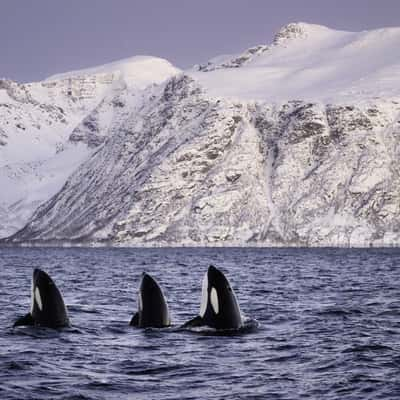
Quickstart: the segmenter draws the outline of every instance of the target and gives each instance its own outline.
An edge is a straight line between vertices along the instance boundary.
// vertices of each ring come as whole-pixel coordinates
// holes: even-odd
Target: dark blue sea
[[[155,399],[159,400],[174,399],[388,399],[399,400],[400,394],[400,250],[395,249],[168,249],[24,249],[0,249],[0,399]],[[178,329],[179,325],[198,314],[201,294],[201,280],[210,263],[224,271],[236,293],[243,313],[250,319],[258,321],[258,328],[227,336]],[[73,327],[61,331],[42,328],[11,328],[15,319],[29,311],[31,275],[33,267],[40,267],[50,274],[63,294]],[[139,329],[127,326],[137,306],[137,292],[143,270],[152,274],[162,286],[168,300],[174,326],[166,329]]]

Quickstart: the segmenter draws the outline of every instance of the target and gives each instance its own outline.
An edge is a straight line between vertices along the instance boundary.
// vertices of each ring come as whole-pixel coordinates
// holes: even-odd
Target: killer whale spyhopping
[[[171,322],[168,306],[161,288],[155,279],[146,273],[143,273],[138,295],[138,310],[131,319],[130,325],[142,328],[150,327],[161,328],[170,326]]]
[[[185,323],[183,327],[209,326],[218,330],[232,330],[241,328],[243,324],[240,308],[234,292],[231,287],[229,281],[221,271],[211,264],[204,276],[202,286],[202,297],[199,315],[191,320]]]
[[[37,268],[33,272],[31,291],[31,308],[29,313],[24,316],[17,319],[13,326],[37,326],[53,328],[58,328],[70,326],[67,310],[62,295],[54,282],[47,273]]]

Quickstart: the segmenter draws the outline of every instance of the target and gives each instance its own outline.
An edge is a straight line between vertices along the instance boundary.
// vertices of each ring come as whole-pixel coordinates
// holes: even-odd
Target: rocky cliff
[[[76,71],[52,77],[42,82],[22,84],[8,80],[0,80],[0,187],[5,188],[0,195],[0,237],[8,236],[24,226],[36,208],[60,190],[68,177],[91,153],[107,136],[109,127],[123,117],[130,104],[136,102],[136,95],[148,85],[161,82],[179,71],[165,60],[149,57],[133,57],[133,58],[87,70]]]
[[[226,245],[363,246],[398,245],[400,241],[400,170],[398,163],[400,152],[400,63],[391,51],[400,43],[400,30],[395,28],[361,33],[337,32],[324,27],[302,24],[290,24],[279,32],[271,45],[262,45],[235,56],[212,61],[137,92],[126,86],[104,97],[71,132],[69,139],[91,149],[86,158],[65,181],[63,187],[36,210],[26,226],[8,239],[6,243],[141,245]],[[356,60],[366,60],[374,52],[380,55],[380,59],[371,59],[369,65],[355,66]],[[104,119],[112,108],[112,117]]]

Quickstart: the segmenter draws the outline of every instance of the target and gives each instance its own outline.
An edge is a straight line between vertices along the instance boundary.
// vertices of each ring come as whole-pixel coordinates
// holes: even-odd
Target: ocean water
[[[394,249],[168,249],[0,249],[0,399],[336,399],[400,399],[400,249]],[[198,314],[201,294],[201,280],[210,263],[223,270],[233,286],[244,314],[258,323],[259,328],[227,336],[180,330],[179,325]],[[34,267],[41,267],[50,274],[61,291],[68,308],[72,327],[64,330],[25,327],[12,329],[15,318],[29,311],[31,274]],[[137,307],[136,297],[142,271],[151,273],[162,286],[167,297],[174,326],[166,329],[138,329],[127,324]]]

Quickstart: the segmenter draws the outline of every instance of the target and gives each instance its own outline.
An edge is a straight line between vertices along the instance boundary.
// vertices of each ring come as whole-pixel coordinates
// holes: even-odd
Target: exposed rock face
[[[62,187],[62,183],[87,155],[87,151],[78,146],[77,150],[69,148],[67,141],[69,132],[72,128],[86,113],[90,113],[92,100],[78,100],[63,94],[64,86],[62,82],[54,83],[50,86],[46,83],[38,83],[24,84],[3,80],[0,85],[0,187],[7,188],[0,196],[0,237],[6,236],[23,227],[36,208],[54,194]],[[57,165],[57,158],[64,164],[60,171]]]
[[[89,70],[77,71],[53,77],[41,82],[23,84],[7,80],[0,80],[0,187],[7,188],[0,195],[0,237],[8,236],[24,226],[37,207],[54,195],[61,189],[67,178],[91,153],[93,149],[103,143],[111,125],[115,127],[120,119],[125,119],[139,92],[149,84],[158,83],[175,74],[179,71],[165,60],[148,57],[136,57]]]
[[[255,123],[268,138],[270,131],[276,129],[278,133],[271,143],[276,146],[274,152],[272,180],[272,202],[278,206],[279,225],[285,242],[294,242],[305,245],[373,245],[399,243],[399,195],[398,191],[399,173],[396,160],[400,147],[400,124],[396,123],[400,110],[398,104],[389,102],[385,104],[360,107],[313,104],[293,105],[294,109],[285,111],[281,124],[275,125],[263,111]]]
[[[153,60],[139,57],[138,64],[121,67],[125,75],[109,72],[109,66],[86,71],[86,79],[75,73],[58,76],[56,80],[32,85],[44,85],[47,95],[64,102],[43,101],[43,93],[9,81],[0,81],[0,99],[9,99],[0,104],[0,112],[14,128],[9,130],[3,123],[0,129],[0,155],[10,156],[8,150],[33,137],[43,142],[38,130],[57,133],[45,136],[56,156],[51,163],[43,156],[31,159],[21,152],[19,162],[0,164],[0,185],[4,175],[33,190],[34,197],[20,195],[13,201],[0,202],[0,220],[8,221],[11,233],[22,226],[21,221],[29,221],[23,228],[7,239],[7,243],[51,244],[75,243],[93,245],[194,245],[373,246],[400,245],[400,62],[394,50],[400,47],[400,29],[395,28],[359,33],[333,31],[324,27],[299,23],[287,25],[279,31],[271,45],[257,46],[235,56],[220,57],[180,75],[168,64],[157,62],[158,79],[151,83]],[[145,73],[146,89],[138,90],[125,76],[136,77],[139,70]],[[47,182],[51,173],[59,179],[46,193],[37,182]],[[22,103],[28,118],[14,118]],[[38,207],[30,219],[28,212],[32,206]]]
[[[125,86],[114,90],[103,98],[96,108],[85,117],[72,131],[68,139],[72,143],[83,143],[92,149],[103,143],[108,135],[111,128],[115,129],[120,122],[125,120],[131,112],[131,109],[136,99],[140,95],[135,91],[126,90]]]
[[[397,160],[400,155],[400,105],[391,101],[356,106],[315,103],[296,101],[274,105],[212,98],[190,77],[182,75],[168,81],[163,87],[154,89],[117,130],[68,180],[60,192],[37,210],[31,222],[11,239],[17,241],[77,241],[89,243],[98,242],[127,245],[231,245],[240,244],[273,245],[374,245],[398,243],[400,239],[400,171]]]
[[[275,36],[273,42],[274,45],[280,45],[285,43],[291,40],[299,38],[306,39],[308,36],[308,32],[310,27],[324,30],[327,28],[320,26],[301,23],[290,23],[281,28],[281,29]]]
[[[202,72],[208,72],[213,71],[218,69],[231,68],[238,68],[244,65],[255,57],[263,53],[269,49],[269,46],[265,45],[258,45],[250,48],[241,54],[237,56],[229,57],[226,59],[221,61],[217,60],[212,60],[204,64],[199,65],[195,66],[195,69]]]
[[[239,55],[220,57],[213,59],[204,64],[196,65],[195,70],[203,72],[209,72],[226,68],[239,68],[258,58],[258,56],[262,55],[271,49],[288,46],[292,40],[299,39],[307,39],[310,34],[310,29],[315,32],[315,30],[324,32],[325,30],[329,31],[329,29],[322,26],[299,23],[290,23],[281,28],[275,36],[271,45],[260,45],[249,48]]]

